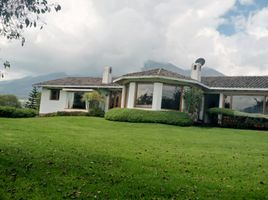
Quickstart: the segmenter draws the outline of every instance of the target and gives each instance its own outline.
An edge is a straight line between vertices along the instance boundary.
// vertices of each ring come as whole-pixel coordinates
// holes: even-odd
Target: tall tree
[[[34,86],[32,90],[29,95],[28,99],[25,105],[26,108],[30,108],[32,109],[39,110],[40,103],[40,99],[41,95],[37,88],[37,87]]]

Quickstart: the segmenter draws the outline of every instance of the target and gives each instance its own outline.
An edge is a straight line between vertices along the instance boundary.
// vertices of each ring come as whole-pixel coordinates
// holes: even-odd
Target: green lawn
[[[54,117],[52,118],[15,119],[0,119],[0,199],[94,199],[231,199],[268,199],[268,132],[212,128],[180,127],[156,124],[137,124],[113,122],[98,118],[82,117]]]

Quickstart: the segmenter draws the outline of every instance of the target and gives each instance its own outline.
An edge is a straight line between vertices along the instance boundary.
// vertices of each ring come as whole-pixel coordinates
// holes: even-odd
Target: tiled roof
[[[115,83],[105,84],[102,83],[102,78],[92,77],[64,77],[66,78],[62,78],[48,81],[35,84],[36,85],[53,85],[58,86],[56,85],[63,86],[68,85],[68,86],[72,85],[70,86],[119,86],[119,85]]]
[[[213,89],[214,88],[259,88],[263,89],[263,88],[268,90],[268,76],[220,76],[216,77],[202,77],[201,83]],[[64,78],[43,82],[34,85],[44,86],[46,85],[53,86],[82,86],[99,86],[103,87],[108,86],[116,86],[114,87],[121,86],[117,83],[103,84],[102,82],[102,78],[92,77],[68,77]],[[154,69],[146,71],[139,72],[126,74],[120,77],[121,78],[142,77],[159,76],[164,77],[175,78],[187,80],[194,80],[189,77],[184,76],[161,68],[157,69]]]
[[[177,73],[166,70],[161,68],[156,68],[158,69],[154,69],[140,72],[131,73],[123,75],[122,77],[130,77],[134,76],[132,77],[141,76],[139,77],[148,76],[159,76],[175,78],[190,80],[192,79],[189,77],[184,76]]]
[[[268,76],[221,76],[217,77],[202,77],[202,78],[201,82],[206,85],[210,87],[225,88],[267,88],[268,90]]]

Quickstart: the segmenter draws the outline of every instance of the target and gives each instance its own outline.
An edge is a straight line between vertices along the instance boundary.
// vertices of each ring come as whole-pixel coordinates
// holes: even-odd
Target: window
[[[137,84],[136,100],[135,105],[137,107],[151,108],[152,107],[153,91],[153,84],[142,84],[141,83]]]
[[[232,109],[237,110],[242,112],[253,113],[263,113],[263,105],[264,97],[260,96],[233,96],[232,101]]]
[[[50,94],[50,100],[59,100],[60,96],[60,90],[58,89],[51,89]]]
[[[86,103],[87,102],[83,101],[82,100],[84,93],[85,92],[76,92],[74,93],[73,108],[76,109],[86,109]]]
[[[163,85],[162,96],[162,103],[161,108],[163,109],[167,109],[180,110],[180,106],[181,92],[181,87],[168,85]]]

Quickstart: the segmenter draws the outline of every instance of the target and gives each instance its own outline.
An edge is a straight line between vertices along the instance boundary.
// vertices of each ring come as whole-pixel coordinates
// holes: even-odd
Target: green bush
[[[241,112],[230,109],[222,108],[210,108],[207,113],[211,116],[212,122],[212,123],[217,124],[218,122],[218,115],[222,115],[222,117],[221,126],[225,127],[238,128],[259,129],[268,129],[268,116],[266,115],[260,114],[256,114]]]
[[[150,123],[158,123],[174,125],[185,126],[189,126],[193,124],[193,122],[191,118],[185,113],[174,111],[152,111],[133,109],[124,109],[116,108],[108,111],[105,115],[105,119],[113,121],[133,122]]]
[[[11,107],[4,106],[0,106],[0,117],[13,118],[25,118],[34,117],[38,114],[37,113],[35,110],[31,109],[27,109]]]
[[[87,114],[87,116],[103,117],[104,117],[105,112],[103,111],[104,110],[98,107],[94,107],[92,108],[91,108]]]
[[[73,112],[59,111],[56,113],[55,112],[55,116],[86,116],[87,114],[87,112],[78,112],[80,111]],[[49,115],[53,114],[51,113],[49,114],[47,115]]]
[[[210,108],[208,111],[209,114],[214,115],[222,114],[228,116],[234,116],[235,111],[231,109],[223,108]]]

